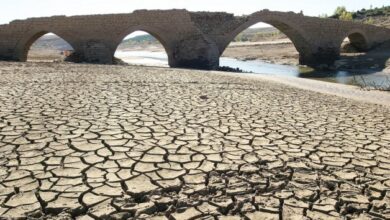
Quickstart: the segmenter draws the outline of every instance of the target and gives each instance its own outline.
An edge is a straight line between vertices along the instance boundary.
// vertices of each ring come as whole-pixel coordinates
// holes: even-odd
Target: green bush
[[[361,20],[363,19],[367,21],[365,22],[370,24],[375,22],[374,21],[373,19],[367,19],[372,17],[381,16],[390,16],[390,6],[384,6],[380,8],[376,8],[364,9],[359,10],[355,12],[350,12],[346,10],[346,7],[342,6],[338,6],[340,7],[337,7],[333,15],[329,18],[334,18],[342,20],[352,20],[356,19]],[[323,15],[318,16],[323,18]]]
[[[347,11],[345,6],[340,6],[338,7],[337,7],[334,13],[334,15],[340,17],[344,12],[348,12]]]
[[[340,16],[339,14],[339,18],[340,20],[351,21],[353,20],[353,14],[350,12],[344,11]]]

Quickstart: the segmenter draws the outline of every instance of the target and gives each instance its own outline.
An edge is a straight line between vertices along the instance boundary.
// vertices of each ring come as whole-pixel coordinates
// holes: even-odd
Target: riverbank
[[[225,58],[232,58],[244,61],[264,61],[273,64],[277,64],[289,66],[299,66],[299,54],[290,40],[286,39],[280,39],[275,41],[253,42],[232,42],[226,49],[222,55]],[[340,59],[329,69],[354,72],[358,75],[376,72],[382,72],[390,75],[390,44],[385,44],[374,49],[366,53],[342,53]],[[158,45],[151,45],[147,48],[129,48],[125,51],[141,51],[164,52],[164,49]],[[136,62],[140,58],[135,58]]]
[[[243,61],[248,61],[257,60],[275,64],[295,66],[299,66],[299,54],[290,40],[286,39],[279,39],[274,41],[254,42],[232,42],[226,49],[222,55],[222,57],[233,58]],[[341,70],[367,72],[371,72],[375,71],[379,72],[390,73],[390,42],[374,49],[367,53],[342,53],[340,60],[336,61],[335,65],[331,68],[335,70]],[[60,51],[46,50],[32,50],[29,55],[29,60],[36,61],[42,60],[46,61],[50,60],[59,60],[64,57],[60,55]],[[127,52],[146,51],[159,53],[160,52],[165,52],[164,48],[159,44],[149,44],[151,45],[133,46],[116,52]],[[138,62],[144,57],[132,57],[127,62]]]
[[[333,95],[354,100],[369,103],[387,106],[390,106],[390,93],[386,91],[370,90],[365,90],[360,88],[356,86],[322,81],[302,78],[271,75],[261,74],[247,74],[243,73],[238,76],[239,77],[264,80],[275,82],[281,84],[298,88],[310,91],[317,92],[329,95]]]
[[[269,42],[235,42],[230,45],[220,60],[221,69],[232,70],[238,69],[246,72],[250,72],[262,74],[270,74],[280,76],[293,76],[303,78],[307,78],[324,81],[358,86],[373,89],[386,90],[390,90],[390,63],[388,59],[390,48],[385,46],[381,46],[370,52],[365,54],[345,54],[336,62],[335,67],[330,70],[314,70],[310,68],[297,65],[298,54],[292,44],[288,40],[283,39]],[[146,49],[138,47],[116,52],[115,56],[128,63],[134,65],[157,66],[168,67],[168,57],[164,50],[156,45],[149,45]],[[36,61],[45,56],[40,56],[32,61]],[[229,58],[225,55],[230,56],[236,58]]]
[[[272,63],[286,65],[292,65],[297,66],[299,63],[299,55],[291,41],[285,39],[283,40],[268,42],[234,42],[229,45],[222,56],[234,58],[241,60],[263,60]],[[336,61],[335,65],[330,68],[337,70],[357,70],[369,72],[374,70],[379,71],[390,72],[390,43],[379,46],[366,53],[353,52],[349,53],[343,52],[341,55],[340,60]]]
[[[292,43],[288,40],[277,40],[279,41],[263,42],[233,42],[227,47],[222,56],[225,57],[233,58],[245,61],[252,60],[261,60],[266,61],[272,63],[286,65],[292,65],[297,66],[299,63],[299,55]]]

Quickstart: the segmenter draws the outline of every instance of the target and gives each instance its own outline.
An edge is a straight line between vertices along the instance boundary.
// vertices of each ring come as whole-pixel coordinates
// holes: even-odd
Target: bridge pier
[[[177,68],[199,69],[208,70],[214,70],[218,68],[220,56],[217,48],[212,45],[204,45],[204,47],[198,47],[188,42],[183,42],[172,50],[166,51],[168,56],[168,63],[170,67]],[[113,64],[115,59],[111,50],[103,44],[98,42],[89,42],[81,47],[75,49],[74,53],[69,58],[68,56],[67,61],[79,63],[108,64]],[[337,48],[330,48],[324,49],[320,48],[316,53],[299,53],[299,61],[300,65],[306,65],[315,68],[332,66],[340,56],[340,50]]]
[[[168,63],[170,67],[179,68],[199,69],[210,70],[217,69],[219,66],[219,52],[217,47],[214,42],[208,41],[203,38],[203,36],[195,36],[185,39],[181,39],[180,41],[165,45],[164,47],[168,56]],[[115,45],[115,43],[90,40],[88,41],[82,42],[75,46],[73,54],[65,60],[72,62],[81,63],[113,64],[115,59],[114,55],[115,51],[114,47],[110,47],[110,45]]]
[[[219,56],[208,56],[208,54],[206,54],[200,53],[190,58],[185,56],[182,56],[181,53],[175,53],[173,59],[169,60],[169,66],[175,68],[197,69],[204,70],[216,70],[219,66]]]
[[[74,46],[74,51],[70,56],[66,58],[66,61],[78,63],[83,63],[105,64],[113,64],[114,59],[113,58],[113,52],[103,43],[98,41],[90,40],[92,41],[88,41],[80,43],[76,46]]]
[[[169,60],[169,67],[181,68],[198,69],[211,70],[219,68],[219,51],[217,45],[202,35],[196,35],[188,38],[182,39],[171,47],[167,48],[167,52]]]
[[[325,48],[319,47],[316,52],[308,53],[300,53],[299,56],[299,61],[300,65],[304,65],[315,68],[328,67],[332,66],[335,62],[337,60],[340,58],[340,49],[335,47],[329,47]]]

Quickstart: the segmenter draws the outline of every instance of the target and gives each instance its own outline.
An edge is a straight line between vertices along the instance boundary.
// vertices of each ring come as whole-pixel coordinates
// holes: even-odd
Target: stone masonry
[[[60,16],[41,18],[33,18],[25,20],[17,20],[5,25],[0,25],[0,60],[25,61],[27,57],[27,53],[32,43],[44,34],[52,32],[66,40],[75,50],[79,62],[113,64],[113,57],[116,49],[126,35],[138,30],[148,32],[158,39],[164,47],[168,55],[170,67],[178,67],[204,69],[216,69],[219,65],[219,57],[235,36],[250,26],[259,22],[264,22],[272,25],[287,35],[292,41],[300,55],[300,64],[314,66],[321,64],[331,64],[339,57],[341,41],[349,35],[352,43],[363,50],[367,50],[390,39],[390,30],[388,29],[360,23],[310,17],[290,12],[276,12],[265,10],[254,13],[248,16],[235,16],[231,14],[220,12],[191,12],[184,10],[141,10],[128,14],[119,14],[74,16],[70,17]]]

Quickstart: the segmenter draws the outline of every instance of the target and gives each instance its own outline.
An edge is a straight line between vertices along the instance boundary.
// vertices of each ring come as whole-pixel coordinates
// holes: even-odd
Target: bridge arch
[[[138,26],[132,27],[123,31],[117,36],[113,42],[114,43],[112,49],[112,56],[114,57],[115,53],[118,49],[119,45],[122,43],[126,36],[128,36],[135,32],[139,31],[144,32],[150,35],[156,39],[162,46],[168,57],[168,62],[170,65],[173,60],[173,56],[172,58],[173,53],[171,45],[169,40],[169,37],[162,34],[161,34],[163,31],[153,27],[147,26],[141,25],[143,26]]]
[[[365,33],[359,30],[353,30],[346,33],[339,41],[340,49],[341,51],[341,46],[345,39],[347,38],[349,39],[349,43],[359,52],[365,52],[369,50],[368,38]]]
[[[227,37],[225,42],[220,47],[220,54],[222,55],[225,50],[232,41],[242,32],[252,26],[258,23],[264,23],[270,25],[274,27],[287,36],[287,37],[293,44],[299,54],[300,63],[306,56],[310,56],[311,52],[311,48],[309,43],[303,36],[303,31],[299,30],[299,27],[286,21],[288,19],[283,19],[276,16],[270,16],[256,13],[249,16],[247,20],[232,31]]]
[[[32,33],[33,34],[27,34],[25,38],[21,40],[20,40],[17,46],[17,58],[18,60],[23,62],[27,61],[28,54],[31,47],[38,39],[47,34],[51,33],[57,36],[65,41],[74,49],[75,48],[71,41],[68,41],[67,39],[60,35],[52,31],[42,30],[41,31],[37,31]]]

